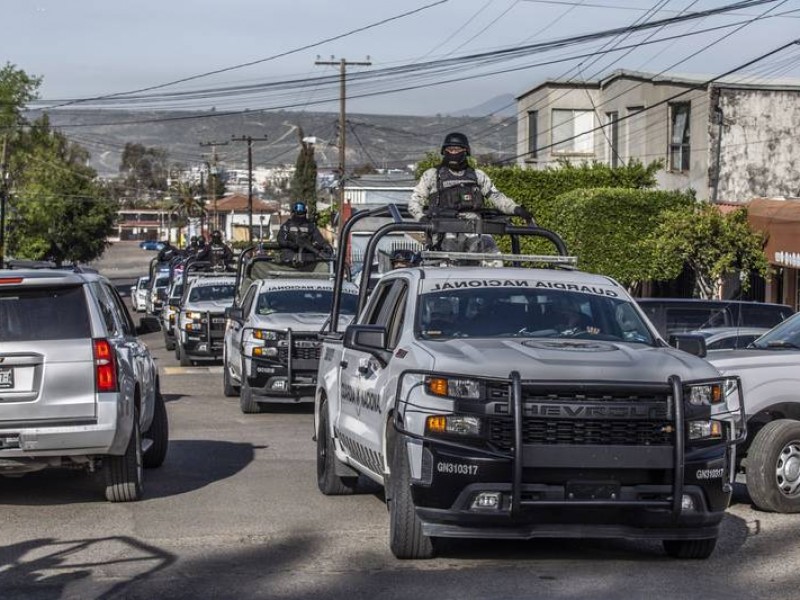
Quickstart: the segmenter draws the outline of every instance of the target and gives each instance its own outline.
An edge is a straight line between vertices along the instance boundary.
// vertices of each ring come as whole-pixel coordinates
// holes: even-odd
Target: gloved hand
[[[533,216],[525,207],[521,206],[517,206],[514,210],[513,214],[524,219],[529,225],[537,225]]]
[[[430,214],[426,213],[420,217],[419,222],[425,224],[425,223],[429,223],[431,220]]]

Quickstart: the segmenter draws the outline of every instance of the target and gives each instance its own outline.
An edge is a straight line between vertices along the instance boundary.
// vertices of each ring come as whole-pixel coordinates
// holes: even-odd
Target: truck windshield
[[[234,286],[231,284],[221,284],[219,285],[205,285],[192,288],[189,293],[188,301],[193,302],[233,300]]]
[[[263,292],[259,295],[256,308],[257,315],[267,315],[275,313],[314,313],[327,314],[331,311],[333,296],[332,290],[280,290]],[[357,294],[342,293],[340,311],[344,315],[354,315],[357,307]]]
[[[798,313],[779,324],[756,340],[750,346],[761,349],[800,349],[800,313]]]
[[[421,295],[418,314],[418,334],[424,339],[466,338],[479,337],[572,338],[632,342],[652,345],[655,340],[629,300],[593,293],[584,293],[556,290],[523,289],[513,288],[470,289],[435,291]]]

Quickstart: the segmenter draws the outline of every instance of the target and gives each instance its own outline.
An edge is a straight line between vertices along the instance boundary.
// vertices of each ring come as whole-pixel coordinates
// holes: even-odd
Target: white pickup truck
[[[708,360],[725,375],[735,375],[741,378],[749,436],[738,453],[740,471],[746,475],[747,489],[754,504],[763,510],[786,513],[800,512],[800,314],[795,314],[756,340],[746,349],[708,353]]]
[[[540,257],[538,268],[530,266],[535,257],[493,255],[483,258],[517,265],[500,267],[462,266],[472,255],[423,253],[423,265],[385,274],[371,295],[361,297],[357,320],[340,332],[335,326],[323,341],[317,381],[315,422],[318,485],[323,494],[352,494],[361,475],[384,486],[389,510],[389,545],[397,558],[426,558],[434,554],[437,538],[623,537],[661,539],[668,554],[683,558],[707,558],[713,550],[732,489],[732,448],[742,437],[741,399],[736,378],[726,379],[706,360],[668,346],[622,287],[608,277],[575,271],[564,257]],[[544,231],[510,227],[505,231],[522,235]],[[435,235],[438,223],[416,226]],[[377,244],[370,241],[365,265]],[[412,224],[401,222],[402,231],[414,230]],[[339,243],[346,244],[347,225]]]

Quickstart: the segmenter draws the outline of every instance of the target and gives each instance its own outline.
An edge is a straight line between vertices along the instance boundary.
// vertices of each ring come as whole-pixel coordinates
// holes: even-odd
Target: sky
[[[234,111],[247,109],[338,110],[340,61],[369,62],[370,66],[347,66],[348,112],[405,115],[451,114],[480,105],[500,95],[519,95],[548,79],[590,80],[619,68],[714,75],[728,70],[800,36],[800,0],[780,0],[676,25],[536,53],[519,51],[525,46],[728,5],[733,0],[403,0],[389,3],[372,0],[214,0],[3,0],[4,27],[0,43],[0,59],[41,78],[40,104],[52,107],[70,101],[163,86],[141,94],[150,98],[109,102],[105,106],[149,109],[192,108]],[[800,46],[795,46],[741,74],[800,78]],[[480,62],[467,56],[516,49],[516,56],[495,55],[494,60]],[[225,72],[173,85],[164,84],[218,70]],[[317,60],[337,62],[337,66],[316,65]],[[752,21],[767,12],[778,17]],[[612,54],[596,55],[598,51],[616,49]],[[251,61],[258,63],[242,68],[231,68]],[[729,28],[697,33],[727,24]],[[682,39],[658,40],[682,34]]]

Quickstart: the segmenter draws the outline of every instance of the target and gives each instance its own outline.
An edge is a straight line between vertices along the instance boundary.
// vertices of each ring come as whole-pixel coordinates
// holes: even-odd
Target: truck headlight
[[[696,421],[688,421],[688,436],[690,440],[713,439],[722,439],[722,423],[714,420],[700,420]]]
[[[480,417],[459,415],[431,415],[426,418],[426,432],[436,434],[452,434],[468,436],[481,436],[481,421]]]
[[[461,399],[481,399],[481,387],[478,381],[467,379],[458,378],[436,377],[431,376],[425,378],[425,386],[428,393],[436,396],[449,397]]]
[[[279,332],[270,330],[255,329],[252,334],[254,339],[266,341],[276,341],[281,339]]]
[[[715,382],[713,383],[708,383],[692,385],[687,386],[686,395],[688,397],[690,404],[698,406],[706,405],[708,406],[720,403],[724,400],[723,389],[723,382]]]

